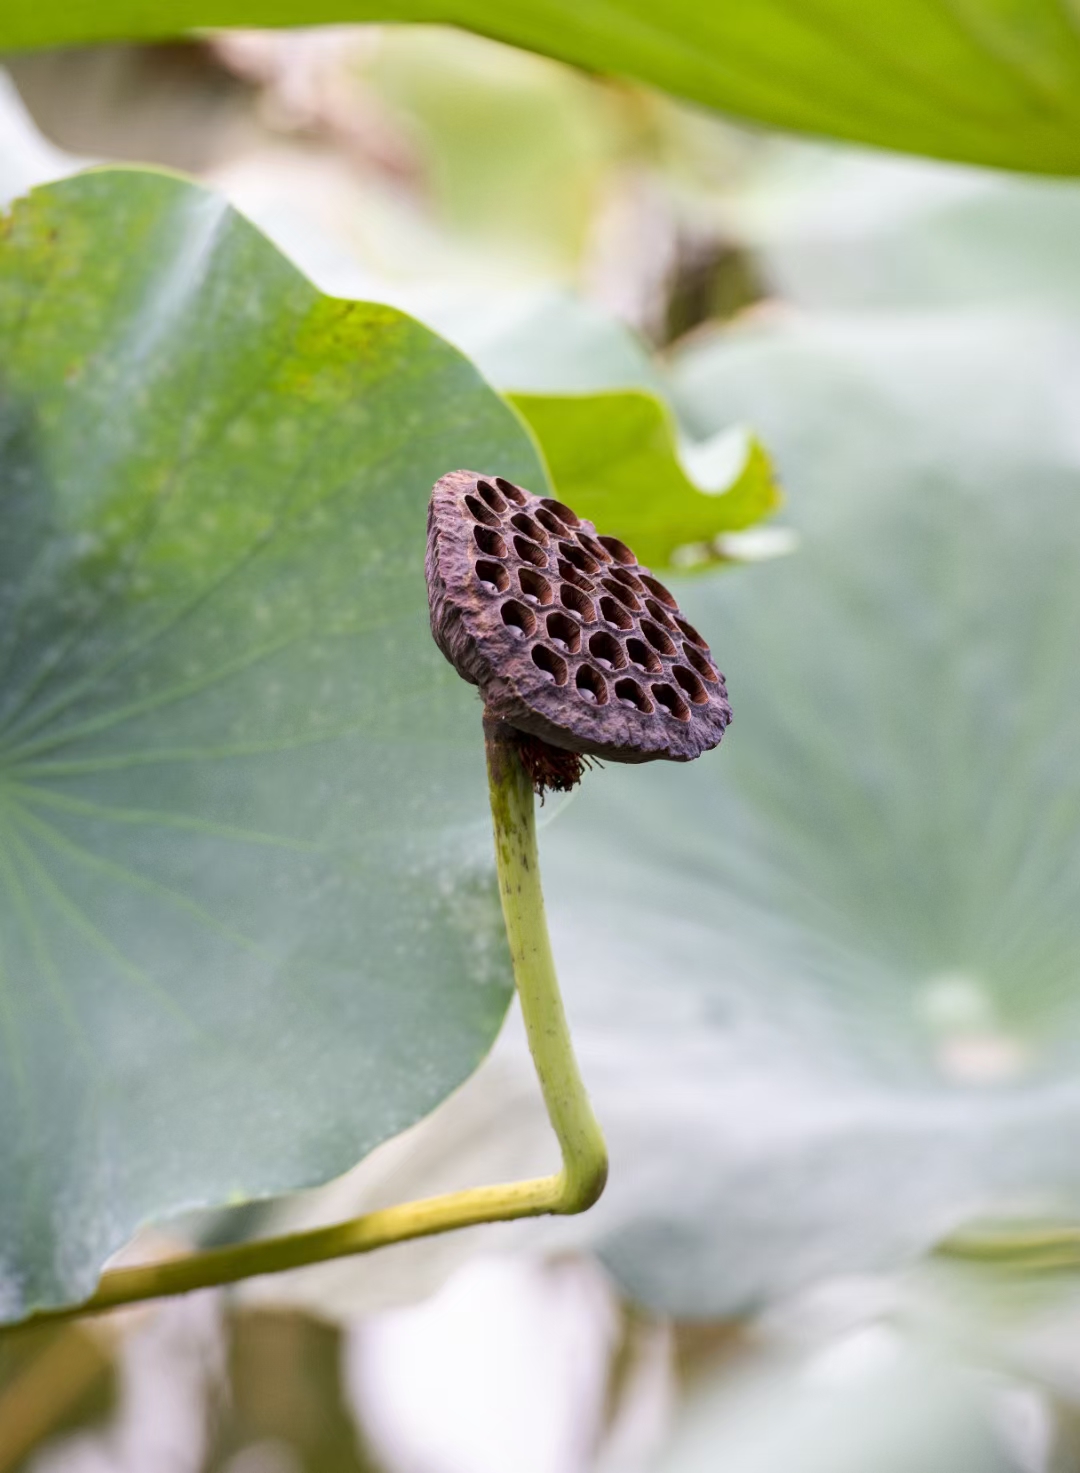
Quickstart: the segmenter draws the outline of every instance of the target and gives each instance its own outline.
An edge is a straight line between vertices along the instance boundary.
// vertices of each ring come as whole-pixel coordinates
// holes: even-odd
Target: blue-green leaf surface
[[[510,995],[502,929],[491,878],[478,703],[430,641],[423,574],[425,506],[434,478],[458,466],[496,469],[541,489],[544,473],[518,420],[455,350],[396,310],[324,298],[221,199],[164,174],[106,170],[38,191],[0,222],[0,1129],[0,1303],[6,1316],[87,1294],[103,1261],[144,1221],[189,1205],[235,1201],[326,1179],[426,1112],[466,1076],[491,1044]]]
[[[677,359],[674,390],[685,420],[701,435],[737,418],[758,425],[774,451],[801,546],[790,558],[671,585],[727,674],[736,719],[721,748],[686,768],[611,769],[591,776],[567,812],[544,833],[543,856],[558,958],[594,1098],[612,1147],[610,1191],[582,1225],[628,1288],[657,1309],[689,1316],[739,1313],[826,1276],[864,1273],[906,1260],[959,1226],[987,1217],[1024,1219],[1080,1215],[1080,681],[1080,450],[1074,410],[1080,337],[1061,321],[962,315],[776,322],[699,341]]]

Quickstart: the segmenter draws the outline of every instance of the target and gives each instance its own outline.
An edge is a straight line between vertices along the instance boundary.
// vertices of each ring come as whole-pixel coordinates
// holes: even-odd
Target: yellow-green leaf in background
[[[576,395],[508,394],[535,434],[560,497],[603,530],[623,538],[644,562],[658,569],[684,560],[677,556],[683,548],[711,548],[718,536],[750,527],[777,509],[782,497],[766,452],[754,437],[725,433],[694,448],[695,464],[723,463],[721,484],[713,491],[695,484],[680,461],[673,419],[666,405],[653,394],[634,390]]]

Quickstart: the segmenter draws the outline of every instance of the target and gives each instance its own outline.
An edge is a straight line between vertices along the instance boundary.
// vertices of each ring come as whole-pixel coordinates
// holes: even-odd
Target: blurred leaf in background
[[[791,143],[760,157],[756,168],[728,198],[728,226],[752,252],[761,276],[774,294],[806,308],[827,311],[952,311],[982,307],[1076,311],[1080,304],[1080,276],[1076,269],[1076,243],[1080,228],[1080,186],[1068,180],[1033,179],[814,145]]]
[[[724,533],[742,531],[772,514],[780,505],[780,495],[765,448],[755,439],[723,432],[694,448],[698,464],[704,464],[704,448],[712,449],[712,466],[720,483],[711,496],[689,478],[678,457],[673,418],[660,399],[639,391],[576,396],[513,394],[510,399],[536,434],[551,476],[567,504],[631,546],[642,563],[665,569],[687,552],[694,561],[707,561],[712,547]]]
[[[675,588],[689,619],[706,632],[730,683],[737,719],[723,751],[688,768],[612,771],[592,784],[543,838],[558,960],[612,1154],[611,1189],[587,1222],[624,1286],[655,1309],[682,1315],[742,1313],[821,1277],[895,1265],[975,1216],[1072,1215],[1080,1205],[1080,1179],[1070,1144],[1080,1119],[1074,1072],[1080,1037],[1074,982],[1080,962],[1076,829],[1080,820],[1080,703],[1072,671],[1080,625],[1080,449],[1074,429],[1077,337],[1054,322],[986,321],[760,325],[690,344],[673,365],[676,401],[699,434],[730,418],[756,423],[775,450],[801,545],[790,558]]]
[[[426,303],[488,318],[510,291],[556,284],[580,289],[657,340],[758,294],[751,273],[725,225],[723,186],[767,146],[637,85],[619,84],[449,28],[367,26],[293,32],[224,32],[199,43],[72,49],[7,57],[12,75],[39,124],[51,139],[78,154],[161,163],[200,171],[270,233],[326,291],[393,301],[427,320]]]
[[[674,0],[660,11],[641,0],[614,0],[602,9],[570,3],[519,3],[509,10],[488,0],[468,0],[435,9],[425,0],[325,0],[315,9],[290,0],[232,0],[214,6],[179,0],[147,6],[143,0],[78,0],[9,0],[0,29],[0,46],[12,49],[122,38],[165,37],[204,26],[289,25],[366,20],[449,22],[598,71],[639,79],[696,102],[767,124],[965,161],[1049,173],[1076,173],[1080,167],[1077,138],[1080,42],[1074,16],[1051,0],[1034,0],[1006,9],[990,0],[972,0],[962,11],[942,0],[892,0],[869,11],[855,0],[833,0],[810,12],[788,0],[758,0],[734,7],[717,0]]]

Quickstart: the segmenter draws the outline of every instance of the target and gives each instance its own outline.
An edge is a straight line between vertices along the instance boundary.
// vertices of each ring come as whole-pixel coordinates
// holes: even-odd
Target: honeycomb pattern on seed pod
[[[433,634],[440,648],[460,674],[480,688],[488,714],[565,750],[631,763],[660,759],[689,761],[719,743],[731,718],[725,683],[703,638],[682,615],[674,597],[618,538],[597,534],[594,526],[554,499],[536,496],[501,477],[456,470],[438,480],[429,505],[427,571]]]

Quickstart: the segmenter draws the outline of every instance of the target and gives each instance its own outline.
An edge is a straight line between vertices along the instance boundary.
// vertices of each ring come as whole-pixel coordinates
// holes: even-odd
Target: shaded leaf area
[[[428,1111],[470,1072],[494,1038],[511,990],[490,862],[478,705],[430,641],[423,571],[425,508],[432,481],[449,468],[478,465],[544,486],[543,470],[515,417],[457,352],[396,310],[323,298],[222,200],[165,175],[122,170],[97,172],[36,192],[3,222],[0,287],[0,893],[0,1299],[7,1316],[88,1293],[103,1260],[144,1221],[186,1206],[237,1201],[325,1180]]]
[[[819,0],[811,7],[793,0],[756,0],[741,5],[683,0],[659,8],[647,0],[613,0],[602,8],[554,0],[505,7],[488,0],[461,0],[440,8],[425,0],[321,0],[315,8],[290,0],[104,0],[92,5],[86,0],[10,0],[0,24],[0,46],[18,48],[109,39],[163,37],[206,26],[270,26],[359,21],[447,21],[602,72],[638,78],[693,101],[766,124],[940,157],[1044,173],[1072,174],[1080,170],[1080,26],[1068,8],[1048,0],[1007,7],[993,0],[886,0],[871,8],[851,0]]]
[[[590,1232],[623,1284],[654,1308],[691,1316],[740,1312],[820,1278],[892,1265],[975,1218],[1074,1215],[1080,1210],[1078,1059],[1080,1055],[1080,690],[1074,676],[1080,629],[1080,448],[1075,435],[1076,333],[1046,322],[963,316],[925,321],[811,321],[733,333],[688,349],[674,367],[681,411],[701,434],[733,419],[753,419],[774,447],[802,544],[791,558],[673,586],[727,673],[735,720],[721,748],[685,769],[661,765],[594,776],[542,841],[556,949],[589,1085],[613,1151],[609,1191],[592,1216],[567,1231]]]
[[[641,390],[577,395],[512,394],[508,396],[536,434],[557,491],[566,502],[602,530],[626,540],[642,562],[657,568],[669,566],[680,550],[695,544],[710,544],[725,532],[744,530],[778,509],[781,496],[765,451],[757,440],[741,436],[732,444],[722,430],[713,442],[714,448],[732,451],[718,464],[723,488],[716,494],[706,493],[692,481],[678,458],[673,418],[662,400]]]

